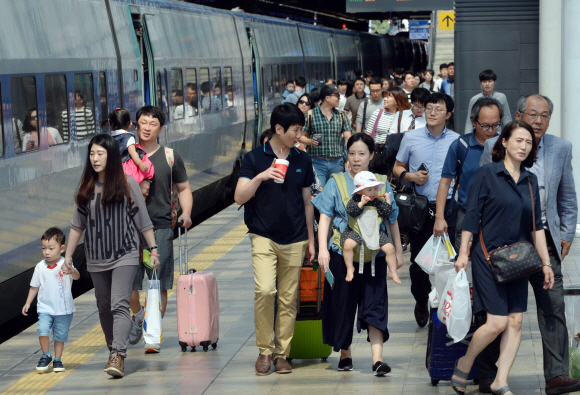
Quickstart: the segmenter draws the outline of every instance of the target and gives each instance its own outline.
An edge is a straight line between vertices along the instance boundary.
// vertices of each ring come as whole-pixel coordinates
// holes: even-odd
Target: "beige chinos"
[[[254,310],[255,318],[256,343],[261,355],[272,355],[274,360],[279,357],[288,357],[290,350],[290,342],[293,336],[295,320],[297,311],[296,307],[301,268],[308,242],[307,240],[290,244],[278,244],[267,238],[250,233],[255,284]],[[274,323],[275,300],[276,292],[278,296],[278,310]],[[274,340],[272,336],[272,328],[274,328]]]

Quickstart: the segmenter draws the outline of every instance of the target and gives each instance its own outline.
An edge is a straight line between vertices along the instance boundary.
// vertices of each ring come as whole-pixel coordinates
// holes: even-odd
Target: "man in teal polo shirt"
[[[459,251],[462,230],[461,225],[465,216],[466,199],[471,185],[479,166],[480,159],[484,150],[485,141],[497,135],[503,115],[502,105],[495,99],[487,97],[482,97],[473,105],[470,118],[474,128],[474,132],[465,134],[450,145],[444,164],[436,198],[436,215],[433,234],[437,236],[443,236],[447,231],[447,223],[445,219],[445,207],[451,182],[458,178],[459,184],[457,189],[458,193],[457,202],[452,202],[459,205],[455,229],[455,250]]]

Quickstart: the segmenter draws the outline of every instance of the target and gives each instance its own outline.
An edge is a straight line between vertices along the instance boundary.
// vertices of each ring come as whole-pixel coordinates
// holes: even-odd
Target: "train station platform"
[[[293,374],[284,375],[272,374],[262,377],[255,375],[254,366],[258,353],[255,343],[253,308],[254,285],[249,242],[243,222],[243,212],[233,205],[189,232],[189,247],[190,267],[213,272],[217,275],[220,299],[220,334],[217,350],[182,353],[178,344],[174,292],[170,292],[168,308],[164,322],[164,334],[160,354],[144,354],[142,344],[129,347],[124,379],[114,379],[102,371],[108,359],[108,352],[100,325],[93,291],[75,299],[77,309],[63,356],[66,372],[37,374],[35,368],[41,354],[35,325],[0,346],[0,394],[155,394],[293,394],[302,393],[355,394],[454,394],[449,382],[440,382],[438,386],[432,386],[425,365],[427,329],[416,326],[413,314],[414,302],[409,289],[408,259],[400,273],[403,285],[398,286],[389,280],[389,329],[391,336],[384,349],[383,358],[393,369],[385,378],[372,376],[370,349],[365,333],[355,334],[352,347],[354,372],[337,372],[339,353],[333,353],[325,363],[320,360],[293,360]],[[544,394],[541,338],[537,322],[534,296],[530,290],[528,310],[524,315],[522,343],[509,379],[514,394]],[[578,239],[564,263],[565,285],[580,284],[580,243]],[[466,393],[477,393],[477,386],[469,385]]]

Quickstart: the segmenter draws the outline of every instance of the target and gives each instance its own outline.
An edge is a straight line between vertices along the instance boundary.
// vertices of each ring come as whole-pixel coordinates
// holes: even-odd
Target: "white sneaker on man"
[[[132,323],[129,341],[130,344],[134,345],[138,343],[141,339],[143,335],[143,326],[144,310],[142,306],[140,312],[133,315],[132,319]]]

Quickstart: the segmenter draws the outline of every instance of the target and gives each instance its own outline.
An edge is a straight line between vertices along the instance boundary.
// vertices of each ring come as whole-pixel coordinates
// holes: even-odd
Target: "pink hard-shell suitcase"
[[[193,269],[188,270],[187,265],[188,261],[187,254],[187,230],[185,229],[185,242],[183,246],[181,240],[181,227],[178,231],[179,239],[179,253],[180,275],[177,281],[177,316],[178,340],[183,352],[187,351],[187,346],[191,346],[193,352],[197,346],[202,346],[204,351],[208,351],[210,344],[215,350],[219,336],[219,303],[217,281],[214,273],[206,272],[197,272]],[[181,255],[185,256],[184,263]]]

